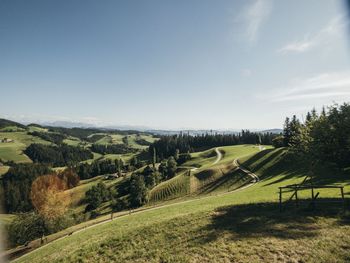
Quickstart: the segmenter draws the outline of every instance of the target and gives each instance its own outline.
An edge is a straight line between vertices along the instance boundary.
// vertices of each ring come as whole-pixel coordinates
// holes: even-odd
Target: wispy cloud
[[[337,72],[321,74],[310,78],[292,81],[286,88],[275,90],[270,94],[266,95],[266,93],[263,97],[271,102],[298,101],[296,100],[311,100],[315,101],[322,98],[330,101],[337,100],[341,99],[342,101],[350,99],[350,71],[344,72]]]
[[[323,28],[318,32],[308,36],[304,37],[304,39],[300,40],[293,41],[287,44],[281,48],[276,51],[279,53],[285,54],[288,53],[302,53],[310,50],[318,46],[325,45],[329,44],[331,41],[338,40],[338,37],[343,35],[343,31],[349,20],[344,16],[338,16],[333,19]]]
[[[245,7],[237,17],[236,22],[243,23],[245,30],[244,34],[246,39],[251,43],[254,43],[257,39],[259,35],[260,30],[263,24],[268,18],[271,12],[272,8],[272,0],[255,0],[253,3]]]

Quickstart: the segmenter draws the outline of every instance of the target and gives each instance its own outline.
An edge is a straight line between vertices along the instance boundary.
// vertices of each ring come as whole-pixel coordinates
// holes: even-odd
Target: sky
[[[295,114],[302,119],[306,112],[314,107],[318,109],[325,105],[350,101],[350,53],[348,19],[344,2],[336,0],[295,0],[291,1],[257,0],[228,1],[224,0],[132,0],[128,1],[54,0],[0,0],[0,117],[21,121],[67,121],[82,122],[100,126],[113,125],[126,125],[143,126],[158,129],[252,129],[281,128],[285,117]]]

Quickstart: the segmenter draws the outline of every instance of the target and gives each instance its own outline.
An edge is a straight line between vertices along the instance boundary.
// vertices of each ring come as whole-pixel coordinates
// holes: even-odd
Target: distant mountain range
[[[133,130],[145,132],[149,132],[154,134],[163,135],[173,135],[183,133],[185,134],[196,135],[208,133],[216,134],[214,133],[225,134],[236,134],[240,132],[240,130],[220,130],[198,129],[169,130],[157,129],[153,129],[149,127],[143,126],[123,125],[99,126],[92,124],[80,122],[60,121],[46,122],[44,121],[35,123],[42,126],[73,128],[91,128],[105,130]],[[23,128],[23,125],[34,124],[29,122],[21,122],[21,123],[3,119],[0,119],[3,124],[11,125],[15,125],[17,123],[19,127]],[[270,133],[278,134],[282,132],[282,129],[274,128],[275,129],[257,130],[259,129],[250,130],[255,132]]]

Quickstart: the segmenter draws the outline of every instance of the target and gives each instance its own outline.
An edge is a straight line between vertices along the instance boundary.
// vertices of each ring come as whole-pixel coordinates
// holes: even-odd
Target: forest
[[[25,149],[24,153],[30,157],[33,162],[39,163],[50,164],[56,166],[60,166],[73,165],[81,161],[93,158],[93,154],[88,150],[80,147],[76,147],[63,144],[58,146],[54,146],[41,144],[32,144]]]

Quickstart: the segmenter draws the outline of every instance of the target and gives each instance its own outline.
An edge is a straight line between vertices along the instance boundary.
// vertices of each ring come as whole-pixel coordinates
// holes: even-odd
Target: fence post
[[[340,190],[341,190],[341,194],[343,203],[343,207],[345,211],[346,206],[345,202],[344,193],[343,187],[341,187]]]
[[[280,186],[279,191],[280,189],[279,194],[279,209],[281,213],[282,211],[282,189]]]
[[[296,207],[298,207],[298,191],[296,187],[295,189],[295,195]]]

